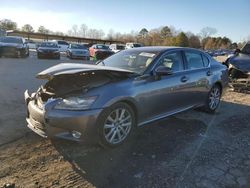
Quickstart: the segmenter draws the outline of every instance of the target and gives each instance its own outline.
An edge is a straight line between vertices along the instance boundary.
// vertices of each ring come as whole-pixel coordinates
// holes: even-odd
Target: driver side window
[[[161,58],[159,66],[164,66],[172,69],[173,72],[176,72],[184,70],[182,57],[181,52],[172,52],[174,53],[170,53],[166,55]]]

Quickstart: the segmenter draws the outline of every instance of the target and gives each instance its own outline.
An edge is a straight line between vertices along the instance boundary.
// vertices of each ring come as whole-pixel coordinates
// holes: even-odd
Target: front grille
[[[1,53],[4,54],[15,54],[16,52],[16,48],[14,47],[3,46],[5,47],[1,47]]]

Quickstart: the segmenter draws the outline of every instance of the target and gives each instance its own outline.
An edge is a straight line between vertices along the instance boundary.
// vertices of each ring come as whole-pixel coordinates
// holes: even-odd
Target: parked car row
[[[67,57],[71,59],[75,58],[79,58],[89,60],[91,56],[94,60],[101,60],[106,58],[122,50],[133,48],[141,47],[144,45],[137,43],[126,43],[126,45],[122,44],[113,44],[109,45],[101,44],[83,44],[69,43],[65,41],[61,40],[55,40],[43,42],[38,43],[30,39],[25,39],[21,37],[11,37],[9,36],[5,37],[0,37],[0,56],[24,57],[29,56],[29,49],[36,49],[37,53],[37,59],[46,58],[60,59],[60,52],[65,52]]]
[[[227,56],[232,54],[235,52],[233,50],[223,49],[220,49],[216,50],[206,50],[205,52],[209,54],[209,55],[214,57],[219,56],[223,56],[227,55]]]

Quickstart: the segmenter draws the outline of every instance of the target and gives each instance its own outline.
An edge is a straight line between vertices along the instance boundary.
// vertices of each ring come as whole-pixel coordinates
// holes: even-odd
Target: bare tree
[[[205,27],[201,29],[200,34],[200,35],[202,39],[209,37],[217,33],[217,29],[210,27]]]
[[[86,37],[87,35],[88,30],[88,26],[85,24],[81,24],[79,31],[80,36],[82,37]]]
[[[101,29],[99,29],[98,32],[98,37],[96,38],[101,39],[105,36],[105,32]]]
[[[38,33],[48,34],[49,32],[50,31],[43,26],[39,26],[38,31],[37,29]]]
[[[72,30],[68,30],[67,34],[70,36],[74,35],[73,34]]]
[[[74,36],[78,36],[78,26],[77,25],[73,25],[72,28],[72,35]]]
[[[115,33],[113,29],[110,29],[107,35],[107,39],[110,40],[114,40]]]
[[[29,32],[34,32],[34,31],[33,27],[29,24],[25,24],[22,28],[22,31]]]

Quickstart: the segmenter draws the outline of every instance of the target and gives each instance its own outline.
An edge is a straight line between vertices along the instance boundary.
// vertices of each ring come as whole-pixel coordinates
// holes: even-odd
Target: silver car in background
[[[44,137],[56,137],[79,141],[86,138],[90,138],[104,146],[113,147],[120,145],[134,132],[136,126],[140,126],[192,108],[202,107],[206,111],[210,113],[215,112],[219,105],[222,92],[228,82],[228,74],[226,66],[219,63],[205,53],[201,51],[189,48],[167,47],[141,47],[124,50],[109,57],[97,65],[69,64],[63,64],[52,67],[38,74],[36,78],[43,79],[47,79],[48,82],[30,95],[26,90],[25,99],[28,110],[27,119],[28,127],[38,134]]]
[[[75,58],[79,58],[83,59],[88,60],[90,59],[89,52],[89,50],[84,45],[78,44],[69,44],[68,48],[66,52],[68,58],[69,57],[71,59]]]

